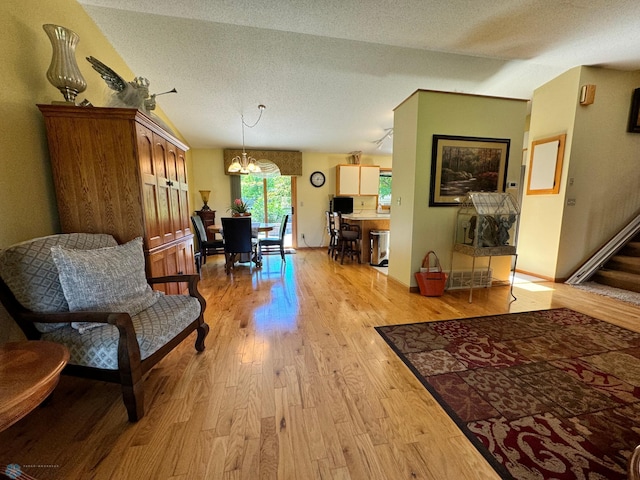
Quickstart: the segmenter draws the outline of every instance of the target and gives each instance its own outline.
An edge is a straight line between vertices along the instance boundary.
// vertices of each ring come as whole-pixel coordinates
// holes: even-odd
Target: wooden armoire
[[[37,105],[44,116],[61,227],[63,232],[110,233],[121,244],[139,236],[143,237],[148,277],[195,272],[193,237],[190,224],[185,154],[188,147],[139,110],[124,108],[79,107],[63,105]],[[168,284],[166,293],[177,293],[183,290],[179,284]]]

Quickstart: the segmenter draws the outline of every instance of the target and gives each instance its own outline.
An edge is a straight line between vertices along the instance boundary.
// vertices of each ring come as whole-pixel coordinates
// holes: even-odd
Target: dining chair
[[[252,236],[251,217],[221,217],[225,257],[225,270],[228,275],[233,268],[236,262],[241,260],[241,255],[246,254],[251,262],[255,263],[257,267],[261,267],[261,257],[258,250],[258,239]]]
[[[211,241],[207,239],[207,233],[203,221],[199,215],[192,215],[191,219],[198,242],[198,247],[200,255],[200,260],[201,264],[206,264],[207,255],[216,253],[224,248],[224,242],[221,240],[217,240]]]
[[[260,254],[270,254],[279,253],[283,262],[286,262],[285,256],[284,245],[284,239],[289,215],[287,214],[282,217],[278,238],[271,238],[267,237],[259,240],[259,250]]]

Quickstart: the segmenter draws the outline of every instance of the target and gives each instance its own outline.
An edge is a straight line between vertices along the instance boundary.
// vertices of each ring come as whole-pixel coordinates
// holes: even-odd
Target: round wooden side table
[[[0,432],[18,421],[30,412],[49,396],[58,383],[60,374],[69,359],[69,352],[63,345],[45,341],[24,341],[20,342],[12,342],[0,345]]]

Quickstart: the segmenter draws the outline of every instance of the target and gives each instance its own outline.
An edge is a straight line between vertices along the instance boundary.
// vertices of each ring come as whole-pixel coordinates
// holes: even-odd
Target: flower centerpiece
[[[233,204],[229,207],[228,211],[231,211],[233,216],[247,216],[252,215],[248,211],[248,204],[239,198],[234,200]]]

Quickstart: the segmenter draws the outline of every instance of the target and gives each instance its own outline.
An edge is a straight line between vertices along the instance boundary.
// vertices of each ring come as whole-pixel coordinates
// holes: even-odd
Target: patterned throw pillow
[[[142,246],[142,238],[139,237],[123,245],[89,250],[75,250],[57,246],[51,248],[52,257],[57,268],[64,295],[71,311],[92,311],[125,312],[133,316],[153,305],[158,299],[160,292],[153,291],[146,280],[144,256]],[[82,331],[89,327],[101,326],[102,324],[81,322],[72,326]]]

